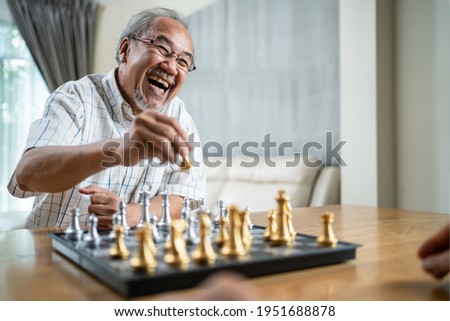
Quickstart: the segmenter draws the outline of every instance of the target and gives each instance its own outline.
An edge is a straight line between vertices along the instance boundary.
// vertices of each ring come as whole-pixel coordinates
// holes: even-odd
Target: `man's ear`
[[[118,50],[120,63],[125,63],[127,60],[129,52],[130,46],[130,38],[126,37],[124,37],[121,42]]]

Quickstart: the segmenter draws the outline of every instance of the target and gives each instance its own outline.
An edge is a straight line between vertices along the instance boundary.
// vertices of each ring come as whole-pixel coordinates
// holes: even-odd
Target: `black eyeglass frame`
[[[158,54],[163,57],[168,59],[175,55],[176,59],[175,58],[176,63],[180,57],[184,57],[189,59],[191,62],[187,70],[181,69],[188,72],[194,71],[198,68],[195,64],[194,59],[192,59],[184,55],[182,55],[176,52],[172,49],[170,45],[161,40],[155,39],[144,38],[133,35],[131,39],[139,41],[151,46],[156,47],[161,47],[154,43],[157,42],[155,41],[160,42],[165,44],[169,49],[170,47],[170,52],[166,55],[157,50]]]

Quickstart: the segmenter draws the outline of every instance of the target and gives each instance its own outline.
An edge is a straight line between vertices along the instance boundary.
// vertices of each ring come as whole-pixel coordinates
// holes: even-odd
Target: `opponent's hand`
[[[147,110],[136,117],[129,131],[129,142],[125,141],[123,145],[123,161],[124,165],[129,166],[137,164],[141,159],[152,159],[157,157],[163,163],[168,161],[174,163],[179,161],[177,154],[181,154],[182,158],[187,158],[189,150],[192,148],[188,142],[188,138],[183,130],[179,125],[176,119],[152,110]]]
[[[89,205],[88,210],[89,213],[94,214],[98,217],[98,229],[111,229],[113,225],[112,217],[119,209],[120,198],[115,194],[102,187],[90,185],[83,188],[79,189],[80,194],[90,195],[91,204]]]
[[[450,224],[449,224],[443,228],[423,243],[418,250],[418,254],[422,261],[422,265],[424,270],[431,274],[436,278],[442,278],[449,273],[449,264],[450,258],[449,254],[450,240]]]

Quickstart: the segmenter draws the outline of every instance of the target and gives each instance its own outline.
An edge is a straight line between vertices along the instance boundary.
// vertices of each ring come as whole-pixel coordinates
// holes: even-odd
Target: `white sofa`
[[[206,205],[214,212],[216,211],[216,201],[222,200],[228,205],[234,204],[240,207],[249,206],[252,211],[264,211],[276,207],[275,197],[280,189],[284,189],[290,198],[292,207],[323,206],[321,205],[340,204],[340,171],[338,166],[318,166],[314,167],[308,166],[301,160],[297,166],[287,166],[293,162],[293,157],[273,157],[269,159],[275,163],[275,167],[269,166],[262,158],[256,166],[245,167],[241,164],[248,164],[253,160],[249,158],[235,157],[227,164],[225,159],[220,159],[220,165],[216,167],[207,167],[208,178],[207,185]]]

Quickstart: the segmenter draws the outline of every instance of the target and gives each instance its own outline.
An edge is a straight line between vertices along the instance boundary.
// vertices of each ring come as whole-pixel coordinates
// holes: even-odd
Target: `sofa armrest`
[[[339,167],[335,166],[324,166],[321,170],[315,182],[309,206],[319,206],[335,204],[340,204],[340,171]]]

